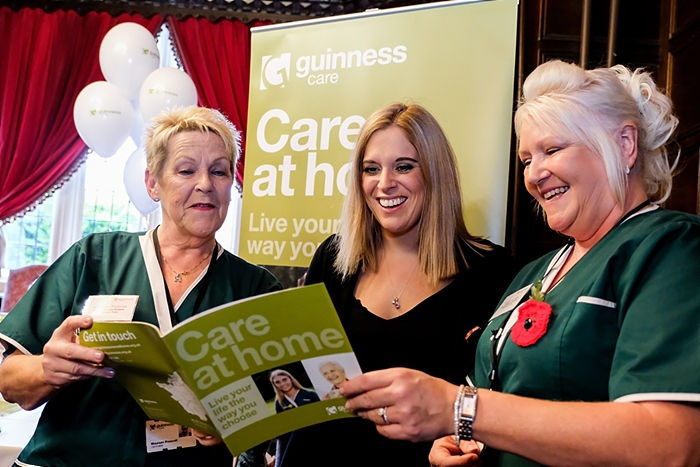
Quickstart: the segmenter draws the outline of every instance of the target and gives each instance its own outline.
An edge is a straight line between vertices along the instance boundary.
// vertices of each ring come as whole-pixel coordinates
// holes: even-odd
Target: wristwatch
[[[459,412],[458,435],[459,439],[466,440],[473,440],[473,430],[472,426],[476,416],[477,394],[477,388],[473,387],[465,386],[462,394]]]

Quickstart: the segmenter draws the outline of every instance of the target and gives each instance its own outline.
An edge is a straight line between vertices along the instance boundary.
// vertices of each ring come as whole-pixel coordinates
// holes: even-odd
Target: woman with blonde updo
[[[535,465],[700,466],[700,293],[700,217],[666,210],[660,206],[670,194],[676,157],[669,157],[666,147],[677,125],[670,100],[659,91],[648,73],[619,66],[590,70],[557,61],[541,65],[526,80],[515,123],[526,187],[542,208],[550,228],[570,237],[569,244],[526,266],[511,284],[479,343],[472,387],[457,386],[412,370],[394,369],[365,374],[344,384],[341,392],[350,397],[346,407],[375,422],[380,433],[391,438],[417,440],[437,439],[429,456],[434,466],[463,465],[531,466]],[[389,405],[392,423],[387,426],[378,409]],[[474,447],[485,449],[476,457]]]

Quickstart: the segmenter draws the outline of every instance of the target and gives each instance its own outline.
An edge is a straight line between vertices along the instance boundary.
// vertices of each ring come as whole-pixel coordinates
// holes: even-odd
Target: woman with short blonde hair
[[[249,263],[220,247],[215,237],[227,215],[233,181],[233,168],[239,149],[239,133],[217,110],[192,106],[168,109],[153,119],[145,141],[148,164],[144,177],[149,196],[161,205],[162,223],[149,232],[106,232],[89,235],[77,242],[48,268],[0,325],[0,343],[8,353],[0,366],[0,391],[6,400],[16,402],[28,411],[46,403],[35,433],[16,461],[18,465],[68,465],[76,467],[102,465],[152,466],[157,465],[186,466],[205,464],[209,466],[231,466],[233,456],[225,449],[210,447],[223,441],[206,433],[194,430],[190,448],[158,451],[147,446],[147,417],[136,401],[114,377],[118,371],[102,352],[81,345],[75,331],[90,327],[93,317],[81,315],[86,299],[93,295],[130,295],[139,297],[132,320],[151,323],[165,333],[178,323],[214,306],[281,289],[281,284],[265,269]]]

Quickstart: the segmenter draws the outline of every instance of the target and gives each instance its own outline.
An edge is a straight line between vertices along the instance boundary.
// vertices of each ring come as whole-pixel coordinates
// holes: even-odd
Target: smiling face
[[[292,381],[288,376],[284,375],[276,375],[272,380],[273,384],[280,390],[285,393],[289,392],[293,387]]]
[[[525,184],[528,191],[544,209],[549,227],[568,236],[572,237],[578,242],[596,241],[610,229],[611,219],[619,218],[620,213],[609,184],[602,158],[582,144],[569,141],[544,128],[536,126],[527,121],[522,124],[520,133],[519,156],[525,166],[524,173]]]
[[[345,369],[333,363],[327,363],[322,365],[319,369],[324,378],[336,387],[340,387],[346,380]]]
[[[398,126],[391,126],[385,129],[377,131],[370,138],[365,151],[363,159],[362,187],[367,205],[380,225],[385,236],[415,235],[418,240],[418,230],[425,194],[425,180],[419,164],[417,152]]]
[[[184,237],[211,238],[225,221],[230,199],[230,194],[233,181],[229,159],[222,140],[216,133],[205,133],[197,131],[188,131],[177,134],[170,138],[167,147],[167,156],[161,174],[157,179],[147,172],[146,183],[152,197],[160,198],[163,215],[163,228],[174,229]]]

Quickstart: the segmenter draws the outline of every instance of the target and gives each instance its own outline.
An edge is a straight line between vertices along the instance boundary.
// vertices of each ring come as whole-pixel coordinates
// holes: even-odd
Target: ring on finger
[[[387,407],[383,407],[378,410],[378,413],[381,417],[385,424],[390,424],[387,414]]]

